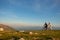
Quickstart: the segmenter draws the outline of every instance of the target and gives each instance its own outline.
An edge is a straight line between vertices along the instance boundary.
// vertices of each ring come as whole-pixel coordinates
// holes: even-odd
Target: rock
[[[19,40],[26,40],[24,38],[20,38]]]

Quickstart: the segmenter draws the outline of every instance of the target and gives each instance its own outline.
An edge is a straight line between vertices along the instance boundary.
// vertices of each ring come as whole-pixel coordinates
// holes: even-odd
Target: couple
[[[48,25],[45,21],[44,28],[46,30],[51,30],[51,25],[49,21]]]

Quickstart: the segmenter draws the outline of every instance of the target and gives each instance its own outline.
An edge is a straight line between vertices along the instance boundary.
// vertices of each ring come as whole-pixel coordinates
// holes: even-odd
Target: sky
[[[60,17],[59,19],[60,15],[60,0],[0,0],[0,23],[3,24],[3,23],[6,24],[13,24],[17,25],[30,26],[40,26],[44,24],[45,22],[49,23],[47,22],[51,22],[51,24],[58,26],[60,26]]]

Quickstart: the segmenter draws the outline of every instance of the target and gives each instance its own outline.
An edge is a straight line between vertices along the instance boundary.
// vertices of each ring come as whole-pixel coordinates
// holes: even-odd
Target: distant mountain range
[[[1,24],[0,25],[0,30],[4,29],[2,30],[7,31],[14,31],[16,30],[11,27],[7,25]]]
[[[5,24],[0,24],[0,28],[3,28],[5,32],[6,31],[11,31],[22,30],[43,30],[43,27],[37,26],[33,26],[35,27],[31,26],[18,26],[20,27],[16,26],[12,27],[14,26],[3,25]],[[60,30],[60,27],[53,27],[52,30]]]

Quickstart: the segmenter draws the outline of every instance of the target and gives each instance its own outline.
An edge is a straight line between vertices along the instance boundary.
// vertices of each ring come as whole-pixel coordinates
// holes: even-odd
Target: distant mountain
[[[7,25],[1,24],[0,25],[0,31],[14,31],[16,30]]]

